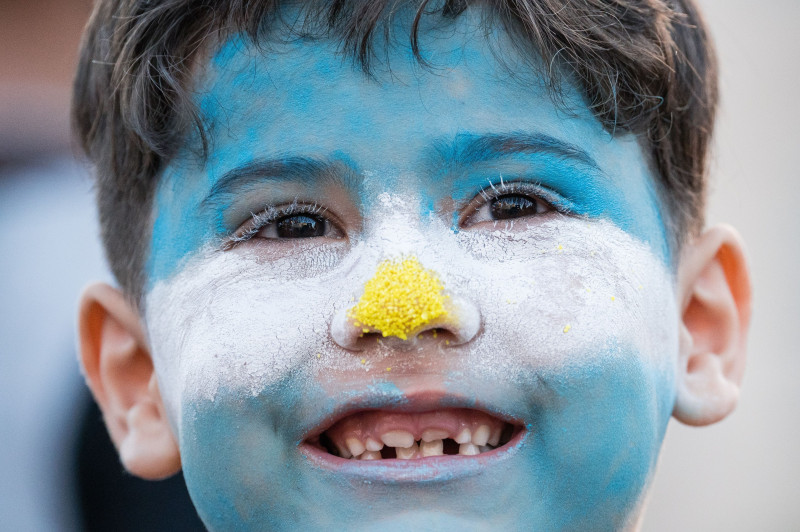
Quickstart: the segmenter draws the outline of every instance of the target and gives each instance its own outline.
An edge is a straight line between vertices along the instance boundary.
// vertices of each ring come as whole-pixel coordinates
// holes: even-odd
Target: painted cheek
[[[252,397],[235,390],[221,390],[213,401],[198,399],[187,402],[182,421],[181,451],[184,474],[190,494],[204,522],[213,530],[283,530],[293,521],[292,515],[307,514],[306,498],[299,488],[304,480],[302,459],[290,438],[293,417],[284,415],[287,410],[301,417],[303,404],[298,398],[301,387],[288,378],[265,388],[260,396]]]
[[[669,270],[647,245],[634,239],[610,223],[558,217],[526,231],[499,230],[492,233],[463,231],[457,235],[457,241],[467,252],[464,260],[459,261],[458,278],[473,291],[483,311],[486,332],[481,340],[488,350],[502,345],[506,358],[488,357],[494,364],[518,360],[538,364],[563,364],[569,361],[569,352],[586,350],[600,342],[617,337],[624,345],[632,342],[638,352],[661,367],[671,364],[675,319],[673,279]]]
[[[670,272],[645,244],[635,240],[611,224],[566,219],[538,227],[535,237],[510,231],[489,236],[463,233],[458,236],[471,251],[472,260],[458,263],[467,277],[476,277],[473,285],[485,318],[484,332],[466,356],[461,367],[448,375],[448,390],[488,404],[504,406],[508,413],[531,421],[524,454],[525,462],[512,476],[529,488],[531,500],[541,500],[550,522],[571,529],[591,529],[630,513],[650,479],[674,402],[674,366],[677,353],[677,315]]]
[[[531,474],[541,482],[533,488],[550,503],[551,515],[567,529],[591,529],[593,523],[613,523],[615,519],[632,514],[653,472],[666,425],[659,400],[669,383],[661,381],[657,373],[635,353],[621,349],[605,355],[585,354],[586,358],[594,361],[557,374],[544,373],[536,375],[546,392],[532,427],[530,462]]]
[[[281,261],[262,263],[255,253],[221,252],[205,249],[190,259],[180,272],[156,284],[147,294],[146,316],[155,364],[161,378],[170,383],[164,394],[174,421],[180,418],[181,404],[188,400],[212,400],[220,389],[238,389],[243,396],[251,396],[290,374],[307,375],[318,361],[316,354],[330,351],[328,337],[329,317],[332,312],[334,285],[323,274],[339,261],[339,256],[321,251],[303,254],[308,269],[298,278],[297,261]]]

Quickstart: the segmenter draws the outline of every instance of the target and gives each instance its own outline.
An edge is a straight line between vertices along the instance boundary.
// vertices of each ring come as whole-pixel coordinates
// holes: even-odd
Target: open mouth
[[[463,408],[449,408],[423,412],[396,412],[376,410],[362,411],[345,417],[317,436],[308,439],[306,443],[319,450],[340,458],[354,460],[414,460],[451,455],[476,456],[507,445],[523,428],[478,410]]]

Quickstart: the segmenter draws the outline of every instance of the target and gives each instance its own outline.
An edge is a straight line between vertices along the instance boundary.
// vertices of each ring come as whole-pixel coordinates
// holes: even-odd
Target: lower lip
[[[448,455],[405,460],[400,459],[358,460],[340,458],[304,442],[299,447],[301,453],[316,467],[356,479],[394,483],[444,481],[485,473],[487,468],[499,465],[515,456],[528,439],[529,430],[523,429],[513,436],[507,444],[499,448],[474,456]]]

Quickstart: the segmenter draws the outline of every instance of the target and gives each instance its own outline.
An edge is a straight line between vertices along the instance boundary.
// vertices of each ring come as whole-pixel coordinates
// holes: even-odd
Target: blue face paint
[[[671,253],[652,174],[635,138],[605,133],[574,90],[564,95],[575,107],[566,113],[554,104],[537,75],[520,71],[512,80],[464,15],[447,36],[426,41],[424,48],[440,70],[422,70],[405,47],[389,49],[390,74],[382,70],[371,80],[341,58],[334,43],[297,39],[275,45],[269,54],[237,37],[224,44],[212,59],[199,86],[198,102],[211,138],[209,158],[200,162],[191,147],[179,153],[162,174],[156,195],[152,244],[147,270],[149,293],[176,280],[191,260],[214,248],[219,256],[222,241],[255,213],[291,203],[318,204],[340,215],[354,250],[361,241],[380,248],[380,241],[397,235],[376,235],[375,223],[393,206],[385,197],[399,194],[417,201],[407,226],[414,229],[439,219],[456,231],[465,206],[487,189],[514,182],[537,188],[545,200],[582,225],[609,223],[645,248],[667,272]],[[528,435],[494,465],[449,476],[424,463],[417,464],[421,477],[430,472],[431,481],[366,480],[356,474],[315,466],[298,448],[307,426],[364,397],[358,408],[401,406],[413,385],[365,363],[350,373],[312,369],[317,348],[346,362],[354,354],[332,347],[326,333],[333,318],[325,314],[325,326],[290,321],[259,349],[268,366],[285,352],[300,353],[303,365],[275,364],[279,378],[256,390],[228,383],[210,399],[182,398],[175,409],[185,476],[195,504],[207,525],[222,530],[431,526],[451,528],[615,529],[636,512],[653,469],[674,398],[670,349],[652,356],[606,330],[594,350],[570,352],[568,359],[546,365],[546,355],[527,358],[491,379],[471,366],[434,368],[426,377],[446,387],[459,403],[491,404],[513,418],[527,420]],[[258,282],[294,293],[273,301],[275,316],[251,315],[247,298],[240,300],[241,322],[226,320],[215,344],[200,348],[224,359],[219,368],[240,371],[235,335],[248,335],[268,321],[283,324],[290,306],[317,318],[332,306],[329,298],[306,298],[304,278],[289,267]],[[508,348],[538,352],[535,340],[525,336],[536,324],[532,314],[517,316],[520,341]],[[226,292],[228,279],[213,279],[197,313],[214,314],[214,294]],[[498,260],[487,280],[502,289],[508,261]],[[188,385],[164,378],[165,391]],[[249,274],[259,263],[242,262]],[[497,324],[486,319],[487,335]]]
[[[511,80],[496,76],[500,68],[481,39],[467,44],[463,53],[456,54],[444,73],[423,71],[402,49],[391,57],[391,77],[372,81],[336,55],[334,43],[296,41],[278,54],[267,56],[241,39],[233,39],[217,53],[202,85],[199,107],[209,126],[212,152],[204,165],[196,161],[196,151],[186,149],[167,168],[160,181],[156,197],[152,247],[147,269],[149,285],[178,271],[183,259],[224,235],[212,217],[195,215],[204,198],[225,174],[256,161],[302,156],[345,161],[358,178],[364,217],[375,196],[386,190],[414,191],[421,195],[421,209],[432,214],[445,199],[468,200],[483,188],[508,177],[533,182],[553,191],[574,207],[574,214],[609,220],[652,247],[665,262],[669,262],[669,248],[653,176],[635,138],[624,135],[612,138],[588,112],[576,91],[568,91],[564,100],[577,104],[571,113],[560,111],[535,75],[525,86],[526,76]],[[449,45],[435,40],[431,46],[450,50]],[[248,209],[259,210],[265,206],[254,203]]]
[[[302,385],[290,378],[262,391],[260,396],[243,400],[237,391],[221,392],[215,401],[190,404],[184,413],[184,426],[192,428],[182,443],[185,476],[204,521],[218,530],[278,530],[360,526],[367,529],[388,523],[401,529],[405,525],[438,523],[445,530],[467,522],[471,530],[486,526],[513,529],[536,524],[536,529],[561,530],[622,529],[640,502],[640,496],[650,480],[672,406],[672,380],[662,376],[625,349],[584,355],[596,363],[565,372],[531,371],[522,377],[531,384],[524,397],[518,397],[509,379],[497,383],[480,397],[533,420],[527,436],[516,448],[512,459],[452,480],[439,475],[435,481],[411,483],[366,481],[355,475],[310,467],[306,458],[295,449],[298,428],[308,419],[332,412],[346,397],[331,399],[323,389]],[[387,381],[375,383],[380,393],[370,395],[383,407],[404,402],[402,392]],[[482,377],[459,374],[450,386],[455,393],[486,388]]]

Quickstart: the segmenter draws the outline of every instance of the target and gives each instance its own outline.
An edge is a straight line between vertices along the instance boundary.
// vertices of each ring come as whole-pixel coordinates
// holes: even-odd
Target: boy
[[[161,479],[182,469],[198,513],[211,530],[398,528],[457,529],[612,530],[637,528],[669,417],[701,426],[723,419],[735,406],[743,367],[750,298],[747,272],[738,236],[726,226],[702,231],[707,150],[716,106],[716,65],[700,16],[690,2],[421,2],[248,3],[100,1],[89,25],[76,86],[75,115],[78,134],[97,171],[100,217],[109,260],[122,288],[92,285],[81,299],[80,330],[83,367],[125,468],[143,478]]]

